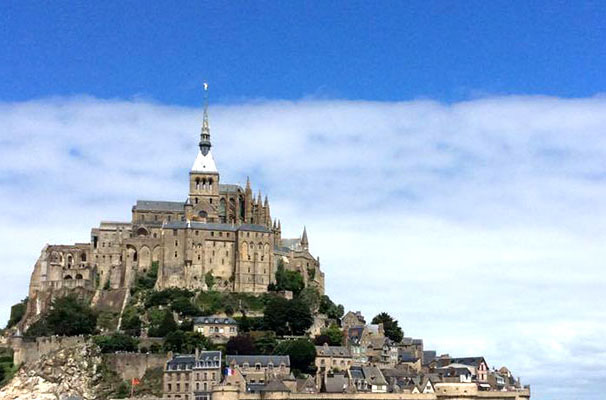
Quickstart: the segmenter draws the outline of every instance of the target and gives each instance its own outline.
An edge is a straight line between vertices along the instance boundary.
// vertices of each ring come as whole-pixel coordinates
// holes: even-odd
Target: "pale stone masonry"
[[[72,245],[48,245],[44,247],[32,273],[29,291],[28,310],[20,328],[25,329],[38,315],[47,310],[53,298],[71,293],[93,298],[93,304],[116,312],[121,309],[138,274],[148,273],[153,267],[157,269],[156,290],[176,287],[197,290],[209,290],[208,283],[213,281],[212,290],[231,292],[264,293],[275,280],[276,267],[282,263],[286,269],[300,271],[306,285],[314,287],[324,294],[324,274],[320,269],[319,259],[310,253],[308,235],[305,228],[301,237],[294,239],[282,238],[281,221],[272,219],[268,197],[262,198],[260,191],[255,197],[248,178],[245,188],[235,184],[222,184],[212,153],[207,109],[205,108],[198,153],[189,175],[189,191],[184,201],[162,201],[138,200],[132,208],[132,217],[130,222],[101,221],[99,227],[91,229],[91,242]]]

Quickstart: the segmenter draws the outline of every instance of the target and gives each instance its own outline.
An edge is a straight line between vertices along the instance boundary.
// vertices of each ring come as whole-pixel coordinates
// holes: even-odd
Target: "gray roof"
[[[240,185],[232,184],[219,184],[219,192],[234,192],[243,191],[242,187],[238,186]]]
[[[319,356],[323,356],[344,357],[352,357],[348,347],[342,346],[316,346],[316,354]]]
[[[143,211],[148,211],[171,212],[184,212],[184,202],[159,201],[137,200],[135,207],[136,210]]]
[[[204,367],[209,367],[220,368],[221,360],[221,351],[199,351],[197,360],[195,354],[176,354],[166,364],[168,369],[191,369],[195,367],[203,368]],[[219,365],[212,365],[213,362]]]
[[[470,357],[456,358],[452,358],[450,359],[450,363],[455,364],[460,364],[472,366],[477,367],[479,366],[481,362],[485,362],[484,358],[480,356],[481,357]]]
[[[271,362],[275,367],[283,364],[288,367],[290,367],[290,359],[288,355],[226,355],[226,360],[227,364],[232,364],[233,361],[236,365],[241,365],[247,362],[250,366],[254,366],[258,363],[265,367]]]
[[[288,388],[282,381],[274,379],[266,384],[264,387],[260,388],[260,391],[265,392],[291,392]]]
[[[387,382],[384,377],[379,368],[372,366],[363,366],[362,369],[364,376],[367,381],[373,385],[387,385]]]
[[[202,317],[197,317],[193,318],[194,324],[220,324],[237,325],[237,321],[236,321],[232,318],[228,317],[210,316],[204,316]]]
[[[335,375],[333,376],[328,376],[325,381],[325,387],[327,393],[343,393],[348,385],[348,379],[343,375]]]
[[[429,364],[429,363],[437,358],[437,354],[436,351],[432,350],[426,350],[428,351],[423,351],[422,356],[422,364],[425,365]]]
[[[226,231],[230,232],[245,231],[250,231],[266,233],[270,232],[265,226],[252,224],[235,225],[222,223],[207,223],[196,221],[172,221],[162,225],[166,229],[185,229],[187,228],[203,230]]]

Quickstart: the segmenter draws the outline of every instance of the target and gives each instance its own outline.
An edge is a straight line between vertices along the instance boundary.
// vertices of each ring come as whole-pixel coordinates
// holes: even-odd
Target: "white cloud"
[[[262,102],[211,107],[211,125],[214,153],[223,182],[244,183],[249,174],[254,185],[270,195],[273,216],[281,218],[285,235],[298,236],[306,223],[313,252],[321,257],[330,295],[350,308],[361,309],[369,317],[384,309],[397,316],[408,334],[425,339],[426,346],[455,355],[485,355],[492,366],[506,365],[532,385],[536,398],[596,398],[606,379],[603,337],[606,332],[605,277],[606,183],[606,98],[570,99],[520,96],[482,99],[448,105],[427,101],[388,103],[316,100]],[[85,97],[0,104],[0,211],[4,225],[0,233],[3,283],[11,289],[0,294],[0,321],[8,319],[8,307],[26,295],[30,271],[44,243],[67,243],[88,240],[90,228],[103,219],[128,220],[135,199],[184,200],[187,188],[187,172],[195,156],[202,111],[145,102],[105,101]]]

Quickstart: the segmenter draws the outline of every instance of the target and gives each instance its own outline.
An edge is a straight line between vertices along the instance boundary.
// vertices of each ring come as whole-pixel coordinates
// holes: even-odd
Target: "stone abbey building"
[[[54,297],[72,293],[91,296],[94,305],[101,303],[116,309],[124,303],[138,274],[147,273],[153,265],[158,267],[156,286],[158,290],[174,287],[208,291],[205,276],[212,275],[214,282],[212,290],[253,293],[267,292],[269,284],[275,281],[275,274],[278,264],[282,263],[286,269],[297,270],[302,274],[306,285],[315,287],[324,293],[324,275],[320,268],[319,259],[310,254],[307,233],[304,228],[301,238],[282,239],[280,221],[272,220],[268,198],[263,200],[260,191],[255,198],[248,178],[246,187],[220,183],[220,175],[212,155],[207,107],[205,105],[198,152],[189,175],[189,192],[184,201],[156,201],[138,200],[132,208],[131,222],[101,222],[99,227],[92,229],[90,243],[79,243],[72,245],[45,245],[35,265],[30,284],[28,308],[24,321],[28,321],[45,310]]]

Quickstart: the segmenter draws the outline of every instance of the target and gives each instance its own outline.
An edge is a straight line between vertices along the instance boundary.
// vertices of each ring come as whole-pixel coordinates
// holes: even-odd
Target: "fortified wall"
[[[213,389],[211,400],[452,400],[530,400],[530,390],[526,389],[514,392],[479,391],[475,383],[441,383],[436,385],[436,393],[401,393],[296,393],[280,391],[253,393],[243,393],[237,386],[218,386]]]

